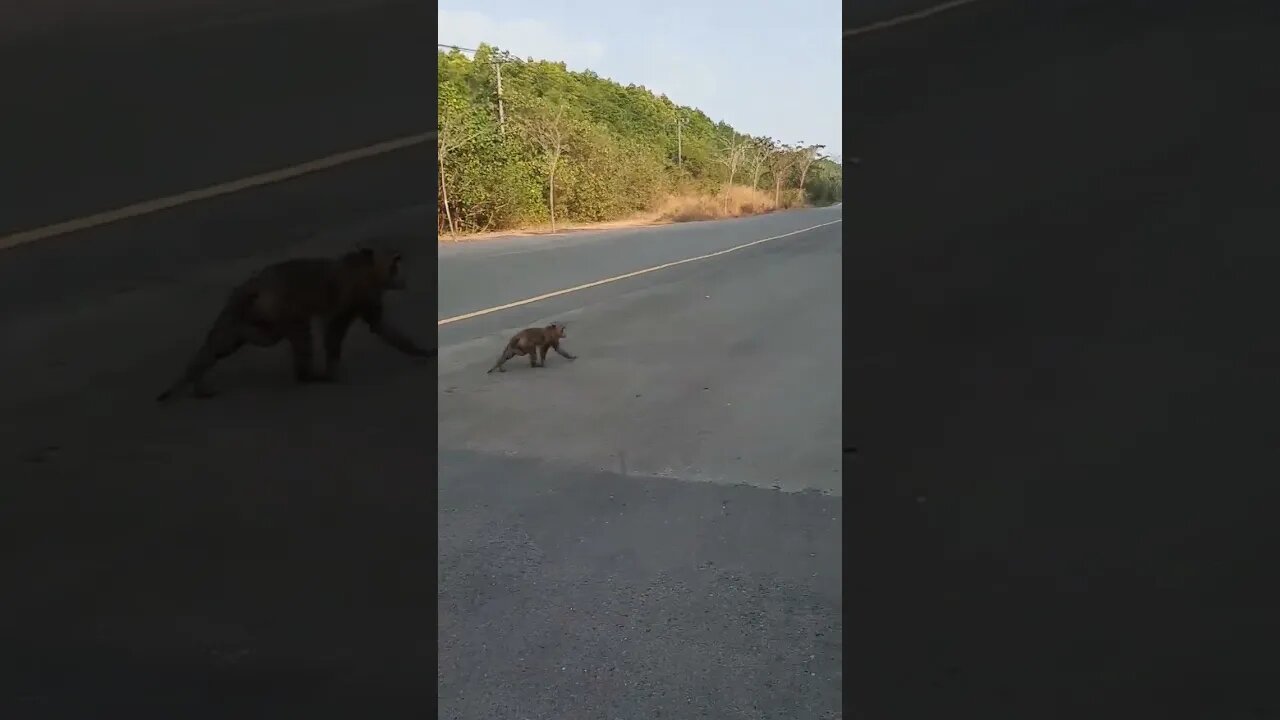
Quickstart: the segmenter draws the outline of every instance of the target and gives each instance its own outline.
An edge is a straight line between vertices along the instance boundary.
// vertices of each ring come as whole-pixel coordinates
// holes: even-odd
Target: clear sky
[[[439,42],[471,48],[484,41],[522,57],[564,61],[571,70],[590,70],[621,83],[642,85],[683,105],[700,108],[714,121],[724,121],[742,132],[773,137],[782,142],[825,143],[827,153],[840,154],[842,122],[841,0],[804,0],[765,2],[758,0],[649,0],[633,4],[587,3],[564,0],[438,0]]]

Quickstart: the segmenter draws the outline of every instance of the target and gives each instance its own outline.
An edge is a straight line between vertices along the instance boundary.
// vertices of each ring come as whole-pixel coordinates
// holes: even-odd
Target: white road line
[[[663,264],[623,274],[509,303],[438,320],[438,326],[449,324],[567,294],[621,280],[692,262],[711,258],[760,244],[842,222],[840,219],[778,235],[756,240],[719,251]]]
[[[952,0],[923,10],[870,24],[862,27],[845,30],[842,36],[849,37],[864,34],[925,18],[944,11],[970,4],[979,0]]]
[[[434,137],[436,132],[427,132],[387,141],[264,173],[170,196],[142,202],[80,218],[19,232],[0,238],[0,250],[31,242],[156,212],[166,209],[292,178],[302,175],[421,144]]]

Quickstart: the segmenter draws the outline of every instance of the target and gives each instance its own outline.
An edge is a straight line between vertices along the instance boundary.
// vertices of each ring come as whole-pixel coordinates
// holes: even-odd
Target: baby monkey
[[[553,322],[545,327],[524,329],[515,334],[509,341],[497,362],[487,373],[495,371],[504,372],[503,364],[515,356],[529,355],[531,368],[544,367],[548,349],[552,349],[566,359],[573,360],[577,357],[560,348],[559,341],[566,337],[565,324],[558,322]]]

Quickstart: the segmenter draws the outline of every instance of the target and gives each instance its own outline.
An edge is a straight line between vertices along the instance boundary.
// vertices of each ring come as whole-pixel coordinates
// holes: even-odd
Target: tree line
[[[743,214],[804,205],[826,205],[841,199],[842,184],[841,164],[822,155],[823,145],[789,143],[740,133],[724,122],[714,122],[698,109],[682,106],[639,85],[622,85],[589,72],[571,72],[560,62],[520,60],[484,44],[470,57],[457,50],[438,50],[438,235],[558,224],[609,221],[658,211],[675,220]],[[698,201],[696,211],[688,208],[689,200]]]

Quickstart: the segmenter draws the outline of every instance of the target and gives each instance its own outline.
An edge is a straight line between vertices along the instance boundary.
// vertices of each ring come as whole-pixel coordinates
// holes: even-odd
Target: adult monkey
[[[365,247],[334,258],[295,258],[267,266],[233,289],[204,341],[189,362],[183,374],[155,399],[163,403],[188,384],[196,397],[206,398],[217,394],[204,383],[204,377],[215,364],[247,345],[271,347],[286,339],[291,346],[295,379],[301,383],[332,381],[347,331],[357,318],[365,322],[372,332],[393,348],[415,357],[434,357],[437,351],[424,349],[385,320],[382,298],[385,291],[405,288],[400,252]],[[325,373],[319,374],[314,370],[312,322],[321,322],[326,359]]]

